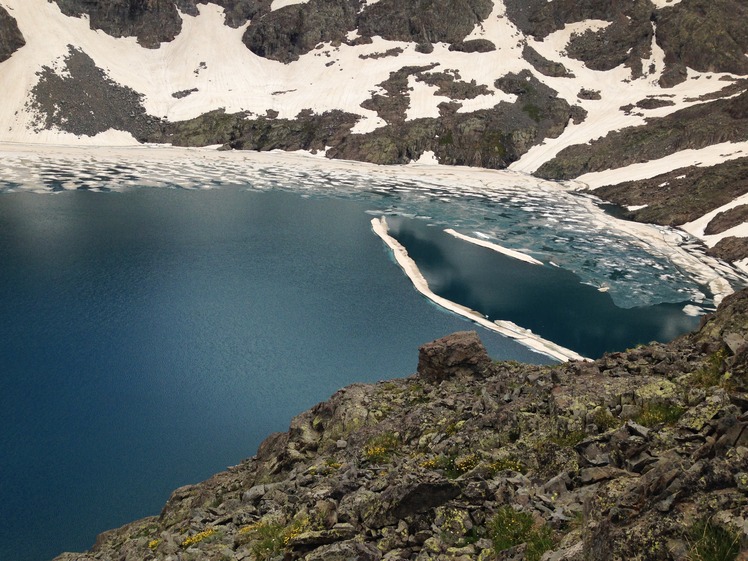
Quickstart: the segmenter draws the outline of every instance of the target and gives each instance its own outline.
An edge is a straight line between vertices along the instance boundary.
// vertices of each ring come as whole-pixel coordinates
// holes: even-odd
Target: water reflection
[[[582,284],[575,274],[556,267],[529,264],[485,248],[463,242],[424,221],[414,220],[401,217],[388,217],[390,232],[407,250],[420,269],[433,291],[439,295],[485,314],[490,320],[509,320],[543,337],[586,356],[597,357],[606,351],[621,350],[652,341],[668,341],[695,328],[699,320],[683,313],[684,302],[625,309],[616,306],[609,294],[589,285]]]

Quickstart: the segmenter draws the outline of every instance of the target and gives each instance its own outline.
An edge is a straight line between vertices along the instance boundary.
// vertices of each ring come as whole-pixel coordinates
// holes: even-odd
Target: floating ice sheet
[[[311,196],[356,198],[368,201],[373,215],[396,214],[423,218],[442,228],[529,255],[539,262],[556,265],[578,274],[581,282],[605,287],[620,308],[689,301],[707,309],[714,306],[714,295],[720,297],[746,281],[737,272],[707,257],[699,243],[684,232],[629,223],[608,216],[593,196],[580,194],[564,186],[518,173],[431,166],[387,167],[334,162],[318,158],[282,154],[242,155],[207,151],[154,148],[136,150],[69,152],[10,151],[3,156],[4,169],[0,173],[0,192],[27,191],[52,193],[65,190],[119,191],[143,186],[192,189],[241,186],[253,190],[285,189]]]

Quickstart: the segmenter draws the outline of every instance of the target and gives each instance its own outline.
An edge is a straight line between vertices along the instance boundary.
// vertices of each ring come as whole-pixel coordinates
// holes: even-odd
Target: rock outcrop
[[[299,55],[309,52],[317,45],[324,42],[341,43],[346,37],[347,32],[355,28],[358,0],[311,0],[307,3],[293,4],[265,14],[250,25],[243,37],[244,44],[254,53],[263,57],[287,63],[298,59]]]
[[[644,180],[623,182],[615,185],[601,187],[594,192],[605,199],[623,206],[646,206],[640,209],[626,213],[625,217],[634,220],[665,225],[676,226],[692,221],[748,192],[748,158],[739,158],[710,167],[691,166],[682,168]]]
[[[25,45],[25,41],[18,27],[16,20],[0,5],[0,62],[8,59],[18,49]]]
[[[584,145],[575,145],[564,149],[553,159],[542,165],[537,171],[538,176],[549,179],[570,179],[586,173],[621,167],[640,162],[662,158],[684,149],[696,149],[724,142],[735,142],[748,140],[748,88],[737,96],[696,105],[677,111],[665,117],[651,118],[645,125],[626,128]]]
[[[748,6],[740,0],[685,0],[675,5],[664,8],[653,16],[657,25],[657,42],[664,51],[666,64],[670,66],[689,67],[702,72],[727,72],[743,75],[748,74],[748,59],[745,55],[748,50],[748,30],[744,24],[748,16]]]
[[[210,2],[222,6],[225,11],[227,25],[235,28],[247,23],[251,19],[270,12],[271,0],[54,0],[65,15],[76,17],[87,16],[92,29],[101,30],[114,37],[136,37],[140,45],[147,48],[159,48],[162,43],[172,41],[181,30],[183,23],[178,11],[193,16],[198,14],[197,5]]]
[[[87,15],[92,29],[99,29],[115,37],[123,37],[130,36],[137,37],[138,43],[147,48],[158,48],[162,42],[171,41],[181,30],[182,22],[178,12],[174,0],[55,0],[65,15],[76,17]]]
[[[172,559],[437,560],[668,560],[705,559],[719,546],[724,559],[734,560],[748,545],[748,291],[726,297],[716,314],[705,319],[700,330],[666,345],[654,344],[604,356],[595,362],[575,362],[548,367],[489,361],[475,333],[459,333],[422,346],[416,375],[374,385],[352,385],[292,420],[289,432],[272,435],[260,446],[256,456],[204,482],[176,490],[160,514],[102,534],[89,554],[63,554],[57,561]]]

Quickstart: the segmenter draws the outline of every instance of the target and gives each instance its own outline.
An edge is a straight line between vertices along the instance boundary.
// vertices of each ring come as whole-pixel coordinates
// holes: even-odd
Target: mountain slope
[[[175,490],[160,515],[102,534],[89,554],[61,554],[59,561],[174,559],[303,559],[307,561],[404,559],[502,561],[539,558],[571,561],[621,559],[651,561],[702,558],[715,545],[702,542],[703,535],[727,548],[723,559],[733,560],[746,541],[748,473],[748,292],[727,296],[717,313],[705,321],[701,330],[667,345],[656,344],[606,356],[595,362],[542,367],[490,361],[474,332],[456,334],[421,347],[417,374],[407,379],[348,387],[292,420],[289,432],[272,435],[260,446],[256,456],[204,482]]]
[[[0,0],[0,64],[0,87],[5,93],[0,112],[0,141],[115,144],[153,142],[260,150],[305,150],[329,156],[391,165],[422,161],[518,170],[547,177],[582,180],[595,187],[626,181],[632,172],[644,179],[699,164],[702,169],[748,155],[744,104],[748,87],[746,8],[744,0],[620,1],[522,0],[273,0],[152,0]],[[722,197],[705,194],[693,212],[702,217],[724,205]],[[712,177],[715,193],[729,191],[724,174],[703,169],[700,174]],[[669,197],[650,185],[646,204],[668,205]],[[748,257],[733,249],[724,256]],[[712,246],[722,238],[704,238]]]

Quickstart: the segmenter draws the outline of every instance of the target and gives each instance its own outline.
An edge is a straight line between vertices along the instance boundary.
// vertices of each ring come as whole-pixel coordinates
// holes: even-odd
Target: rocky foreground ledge
[[[573,362],[547,368],[489,359],[475,332],[458,333],[421,347],[417,374],[407,379],[348,387],[292,420],[289,432],[271,435],[260,447],[256,456],[202,483],[175,490],[161,513],[100,535],[90,553],[61,555],[57,560],[290,560],[325,561],[398,559],[433,560],[718,560],[748,559],[748,290],[726,298],[716,314],[705,319],[700,330],[666,345],[655,344],[608,355],[594,362]]]

